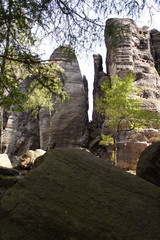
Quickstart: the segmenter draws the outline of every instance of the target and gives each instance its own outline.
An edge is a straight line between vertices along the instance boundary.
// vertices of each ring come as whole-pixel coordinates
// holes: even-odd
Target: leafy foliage
[[[106,116],[107,120],[107,124],[112,131],[119,132],[123,130],[137,129],[146,127],[150,125],[155,127],[159,122],[159,116],[155,112],[151,112],[147,111],[143,108],[143,103],[142,99],[137,96],[141,89],[135,89],[134,84],[135,77],[133,74],[129,73],[124,80],[121,79],[117,76],[112,79],[112,86],[107,82],[102,83],[102,89],[104,93],[104,97],[98,99],[97,104],[97,109],[102,115]]]
[[[125,79],[121,79],[116,75],[112,80],[112,85],[108,82],[104,82],[102,85],[102,89],[104,93],[103,97],[97,100],[97,111],[106,117],[106,125],[110,130],[113,134],[108,136],[102,135],[102,140],[99,144],[105,145],[114,144],[115,153],[116,151],[116,145],[117,139],[119,135],[122,131],[129,131],[133,129],[139,130],[148,127],[155,127],[159,128],[160,124],[160,115],[155,112],[150,112],[144,109],[144,105],[142,99],[138,98],[138,93],[143,89],[136,89],[134,85],[135,77],[132,73],[128,73]],[[116,152],[115,155],[116,157]]]
[[[112,146],[114,144],[114,140],[111,134],[105,135],[103,134],[101,135],[102,139],[100,142],[100,145],[106,145],[107,146],[111,144]]]
[[[28,88],[28,93],[26,97],[26,102],[25,100],[24,106],[25,110],[33,109],[33,115],[37,115],[40,107],[47,107],[51,110],[53,107],[53,98],[55,101],[58,96],[61,101],[62,101],[66,100],[69,96],[68,95],[64,90],[63,83],[62,84],[63,74],[64,70],[58,65],[55,63],[51,62],[46,64],[41,65],[41,68],[36,66],[34,68],[32,72],[35,72],[34,76],[33,73],[32,76],[33,80],[31,83]]]
[[[19,87],[20,82],[29,74],[34,65],[42,67],[40,56],[39,56],[32,51],[37,45],[38,39],[50,36],[52,40],[59,45],[67,44],[80,50],[81,52],[82,48],[89,49],[93,46],[93,44],[100,41],[104,29],[104,20],[112,13],[120,14],[124,12],[128,15],[139,15],[148,5],[147,1],[143,0],[138,1],[130,0],[121,1],[101,0],[72,0],[1,0],[0,3],[0,106],[8,108],[12,104],[20,104],[23,98],[25,98]],[[158,7],[159,5],[159,1],[155,1]]]
[[[12,0],[5,0],[0,2],[0,10],[1,14],[0,23],[0,38],[1,36],[0,45],[0,106],[7,109],[11,106],[14,106],[14,110],[24,110],[22,103],[26,101],[25,107],[28,106],[35,109],[38,104],[40,105],[40,90],[41,92],[41,102],[42,106],[47,105],[43,103],[52,104],[48,102],[52,97],[59,96],[63,101],[66,94],[63,87],[62,79],[62,69],[53,63],[47,63],[45,64],[41,61],[39,56],[32,51],[33,47],[36,46],[37,39],[36,35],[36,31],[32,31],[36,24],[44,28],[43,20],[44,22],[44,15],[50,1],[38,2],[40,1]],[[28,95],[22,91],[22,83],[27,76],[33,76],[35,80],[29,88]],[[32,101],[34,97],[37,101]]]

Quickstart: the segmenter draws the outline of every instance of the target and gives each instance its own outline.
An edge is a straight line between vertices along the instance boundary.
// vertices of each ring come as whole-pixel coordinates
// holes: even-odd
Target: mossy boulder
[[[63,240],[146,240],[159,240],[160,232],[160,189],[138,177],[125,172],[102,159],[97,157],[90,153],[79,149],[55,149],[49,151],[41,157],[41,164],[32,170],[13,187],[4,194],[1,203],[1,216],[0,220],[1,240]]]

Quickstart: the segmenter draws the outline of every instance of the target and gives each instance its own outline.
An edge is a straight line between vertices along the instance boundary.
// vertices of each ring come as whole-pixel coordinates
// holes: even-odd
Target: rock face
[[[12,168],[0,167],[0,175],[5,176],[15,176],[19,175],[19,174],[18,170],[17,170],[13,168],[11,169]]]
[[[107,20],[106,24],[105,33],[105,39],[107,50],[107,74],[112,83],[112,76],[119,75],[123,79],[126,75],[129,70],[136,74],[137,77],[135,83],[136,86],[144,88],[143,93],[141,96],[145,104],[146,110],[160,112],[160,77],[158,73],[160,64],[160,50],[159,46],[160,38],[160,34],[158,31],[154,30],[150,32],[147,27],[138,28],[133,20],[129,19],[123,19],[115,18]],[[133,131],[129,132],[124,132],[120,135],[119,139],[118,148],[118,165],[123,168],[130,169],[136,169],[137,162],[142,151],[153,142],[157,141],[160,137],[160,131],[157,129],[149,129],[142,132]]]
[[[36,149],[35,151],[31,150],[27,151],[24,155],[20,157],[20,162],[19,164],[21,168],[26,169],[31,168],[33,166],[36,159],[37,158],[40,156],[41,156],[46,153],[45,152],[45,151],[41,149]]]
[[[103,81],[107,81],[110,82],[109,76],[103,71],[103,64],[101,55],[98,54],[96,55],[97,54],[93,55],[94,63],[94,79],[93,98],[93,107],[92,122],[89,123],[88,127],[89,131],[90,141],[89,147],[90,151],[99,156],[107,158],[109,161],[110,159],[110,153],[106,148],[99,145],[99,140],[100,142],[101,137],[100,137],[103,126],[104,120],[106,118],[96,111],[96,100],[103,96],[103,93],[101,89],[101,85]]]
[[[11,168],[12,168],[12,165],[10,159],[9,159],[7,154],[0,154],[0,167]]]
[[[88,90],[86,78],[82,78],[79,67],[78,62],[74,53],[72,49],[72,59],[68,59],[65,53],[65,47],[59,47],[51,56],[51,60],[56,61],[65,71],[63,80],[65,84],[65,88],[68,93],[70,97],[69,101],[66,103],[54,102],[55,109],[49,113],[48,109],[42,109],[40,110],[38,118],[34,118],[31,112],[25,113],[17,113],[9,112],[8,117],[4,131],[3,136],[3,148],[6,154],[7,152],[11,158],[16,155],[16,156],[20,156],[29,150],[34,150],[40,148],[45,150],[54,148],[56,144],[57,147],[68,146],[82,146],[86,144],[87,138],[87,129],[88,117],[87,113],[88,109]],[[24,81],[23,88],[27,87],[27,80]]]
[[[4,150],[9,156],[12,159],[13,156],[19,156],[24,154],[27,150],[40,148],[39,133],[39,120],[32,115],[31,111],[27,113],[17,113],[9,112],[8,115],[9,115],[8,120],[6,124],[6,126],[3,132],[3,146]]]
[[[140,177],[160,187],[160,142],[157,142],[148,147],[141,153],[137,166],[136,174]]]
[[[56,240],[68,239],[83,240],[81,239],[94,240],[98,240],[110,239],[119,240],[123,239],[136,240],[159,240],[160,230],[159,226],[160,212],[160,189],[136,176],[129,174],[86,151],[73,148],[75,149],[57,149],[51,150],[37,160],[42,163],[37,167],[33,169],[13,187],[6,192],[2,197],[1,202],[1,216],[0,220],[1,236],[1,240],[31,240],[36,239],[41,240],[48,239],[46,240],[58,239]]]
[[[51,60],[55,61],[64,69],[65,73],[65,78],[64,80],[65,84],[65,88],[67,92],[71,96],[68,103],[61,104],[57,106],[57,110],[52,111],[51,116],[47,113],[46,109],[40,111],[40,147],[46,150],[49,145],[52,150],[56,143],[56,147],[63,146],[82,146],[86,144],[87,130],[88,117],[87,113],[88,109],[88,88],[86,79],[82,78],[79,67],[76,57],[73,52],[71,62],[68,60],[63,48],[59,48],[55,50],[51,56]]]
[[[96,125],[95,127],[101,128],[104,121],[104,117],[101,116],[96,110],[96,101],[98,98],[103,96],[103,93],[101,89],[101,85],[103,81],[109,81],[109,77],[107,75],[103,70],[102,62],[102,58],[101,55],[97,54],[98,55],[93,55],[94,63],[94,81],[93,98],[93,112],[92,117],[93,121]]]
[[[155,29],[153,29],[153,31],[152,29],[150,33],[151,37],[151,50],[155,65],[156,68],[158,73],[160,74],[160,32]]]

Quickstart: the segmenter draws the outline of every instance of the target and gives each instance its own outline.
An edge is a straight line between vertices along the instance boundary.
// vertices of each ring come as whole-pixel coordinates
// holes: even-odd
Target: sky
[[[96,49],[89,55],[88,55],[86,59],[78,57],[78,60],[82,76],[83,75],[85,75],[88,81],[89,91],[89,110],[88,112],[90,122],[92,120],[93,100],[93,96],[92,91],[93,93],[94,72],[93,53],[95,54],[99,54],[102,56],[103,60],[103,69],[105,73],[106,71],[104,62],[105,64],[106,51],[105,44],[101,47],[97,45]],[[147,26],[150,28],[148,29],[152,29],[154,28],[160,31],[160,12],[157,12],[153,7],[152,12],[152,18],[149,11],[144,13],[140,19],[138,19],[135,21],[138,27]],[[47,42],[42,45],[41,48],[41,50],[43,54],[44,58],[49,58],[54,49],[53,50],[53,46]],[[116,15],[112,15],[108,17],[110,18],[113,17],[117,17]]]

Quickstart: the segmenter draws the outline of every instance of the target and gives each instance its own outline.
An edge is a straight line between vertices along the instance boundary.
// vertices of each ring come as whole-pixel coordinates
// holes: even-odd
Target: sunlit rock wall
[[[49,112],[45,109],[40,110],[40,144],[41,148],[46,150],[48,147],[52,148],[56,145],[57,146],[85,146],[88,136],[87,127],[88,121],[88,117],[87,113],[88,109],[88,87],[86,78],[81,76],[81,74],[76,56],[73,54],[70,59],[63,53],[64,49],[60,47],[61,48],[56,49],[51,56],[51,60],[55,61],[64,69],[65,77],[64,75],[65,88],[69,96],[69,100],[67,103],[59,104],[57,103],[55,104],[56,108],[55,110],[51,112],[51,116],[49,116]]]
[[[160,50],[159,46],[160,40],[160,33],[156,30],[149,31],[147,27],[138,28],[133,20],[127,19],[114,18],[106,21],[105,34],[105,40],[107,51],[107,56],[106,60],[107,68],[107,75],[112,83],[112,79],[115,75],[119,75],[122,79],[125,78],[126,74],[130,71],[136,74],[136,78],[135,85],[144,88],[143,92],[141,96],[145,104],[146,109],[150,111],[155,111],[160,112],[160,77],[158,73],[160,69]],[[118,149],[118,165],[123,168],[130,169],[136,169],[137,162],[139,158],[141,152],[149,145],[153,142],[160,138],[160,129],[146,129],[142,132],[135,131],[127,132],[122,132],[119,138]]]

